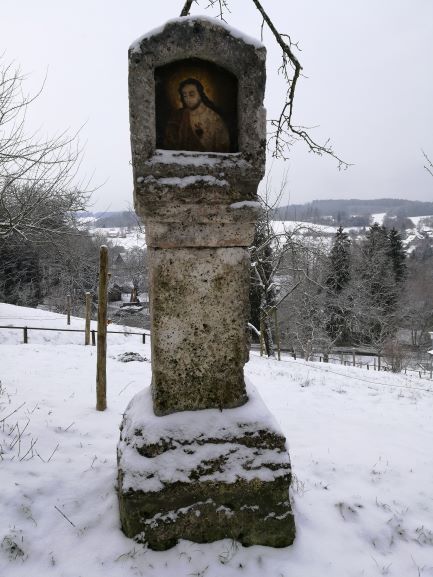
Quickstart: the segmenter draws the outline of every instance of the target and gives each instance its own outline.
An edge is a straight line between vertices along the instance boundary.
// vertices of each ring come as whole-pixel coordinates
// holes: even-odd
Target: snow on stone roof
[[[262,42],[257,39],[247,35],[235,28],[213,17],[210,17],[206,15],[194,15],[192,16],[180,17],[168,20],[162,25],[149,31],[137,39],[131,44],[130,49],[133,53],[140,53],[141,51],[140,45],[143,40],[148,39],[154,36],[161,34],[167,26],[179,23],[188,22],[190,26],[193,26],[195,22],[199,21],[204,22],[202,21],[224,28],[232,36],[241,40],[247,44],[253,45],[256,48],[263,48],[264,46]]]

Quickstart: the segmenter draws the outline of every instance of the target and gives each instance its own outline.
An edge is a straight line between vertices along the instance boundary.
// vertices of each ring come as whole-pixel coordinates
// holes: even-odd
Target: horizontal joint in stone
[[[254,238],[255,226],[254,222],[236,222],[227,224],[223,222],[205,223],[173,222],[157,222],[147,220],[145,225],[146,233],[146,242],[149,247],[160,248],[185,248],[192,247],[196,248],[215,247],[249,247],[252,243]]]
[[[146,204],[145,219],[145,223],[157,222],[164,223],[182,223],[186,225],[221,223],[230,224],[255,223],[261,211],[260,203],[255,201],[248,201],[229,204],[202,204],[182,203],[176,202],[167,206],[158,202],[149,202]]]

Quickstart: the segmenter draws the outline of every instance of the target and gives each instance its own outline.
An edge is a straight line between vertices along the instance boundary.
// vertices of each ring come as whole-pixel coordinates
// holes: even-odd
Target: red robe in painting
[[[230,152],[230,142],[228,130],[222,118],[215,111],[201,103],[200,107],[192,112],[186,108],[176,110],[168,120],[164,135],[163,148],[171,150],[203,151],[206,152]]]

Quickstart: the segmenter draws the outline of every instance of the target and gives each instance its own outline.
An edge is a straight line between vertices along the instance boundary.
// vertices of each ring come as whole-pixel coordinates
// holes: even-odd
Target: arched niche
[[[156,68],[154,73],[155,91],[156,149],[233,153],[238,152],[238,82],[235,75],[212,62],[196,58],[191,58],[176,61]]]

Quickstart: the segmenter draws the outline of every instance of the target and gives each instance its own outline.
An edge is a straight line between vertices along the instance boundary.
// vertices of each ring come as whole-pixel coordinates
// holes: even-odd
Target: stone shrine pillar
[[[139,39],[129,50],[129,97],[135,209],[145,225],[149,259],[152,363],[151,398],[148,390],[133,398],[125,412],[118,450],[119,466],[119,498],[122,527],[126,535],[148,543],[152,549],[168,549],[181,538],[204,542],[230,537],[248,545],[286,546],[293,542],[295,531],[288,493],[292,473],[283,435],[254,389],[245,385],[243,367],[248,357],[249,257],[247,247],[252,244],[258,212],[257,189],[265,168],[265,112],[263,105],[265,82],[265,47],[213,19],[188,17],[177,19]]]

